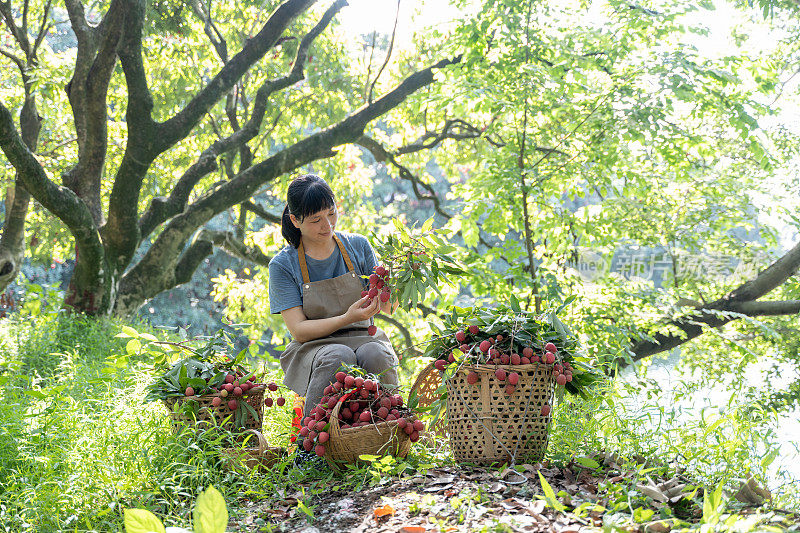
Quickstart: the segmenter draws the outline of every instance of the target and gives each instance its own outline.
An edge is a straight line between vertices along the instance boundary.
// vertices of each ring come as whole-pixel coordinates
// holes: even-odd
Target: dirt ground
[[[428,470],[425,475],[400,476],[376,475],[374,485],[367,482],[359,492],[337,486],[335,477],[329,488],[311,490],[311,482],[288,493],[279,491],[272,500],[248,503],[244,508],[245,512],[229,524],[230,531],[333,532],[471,532],[475,531],[575,533],[611,529],[634,532],[659,533],[698,527],[701,521],[719,523],[730,518],[731,514],[714,514],[707,510],[704,518],[702,491],[679,476],[663,479],[649,479],[645,485],[634,471],[623,472],[609,457],[600,456],[597,469],[574,463],[562,467],[546,464],[524,465],[502,470],[455,466]],[[766,508],[751,490],[731,499],[737,523],[747,531],[768,525],[771,531],[800,531],[800,515]]]

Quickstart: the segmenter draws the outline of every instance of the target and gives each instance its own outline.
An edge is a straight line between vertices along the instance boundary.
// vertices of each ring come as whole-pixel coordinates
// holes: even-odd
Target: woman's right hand
[[[380,303],[378,298],[371,298],[367,296],[360,299],[352,304],[348,309],[345,314],[348,324],[350,324],[368,319],[377,314],[380,310]],[[371,299],[371,303],[367,302]]]

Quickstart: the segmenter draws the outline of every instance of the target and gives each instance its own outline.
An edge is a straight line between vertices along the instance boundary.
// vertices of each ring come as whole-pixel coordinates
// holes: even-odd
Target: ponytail
[[[290,217],[290,212],[298,221],[302,221],[305,217],[336,206],[335,199],[332,189],[322,178],[313,174],[305,174],[294,179],[290,184],[287,191],[287,205],[283,213],[281,223],[281,232],[283,236],[294,248],[298,248],[301,243],[302,234],[299,228],[295,227]]]
[[[291,222],[289,207],[287,204],[283,212],[281,223],[281,232],[283,236],[294,248],[298,248],[301,242],[301,231]]]

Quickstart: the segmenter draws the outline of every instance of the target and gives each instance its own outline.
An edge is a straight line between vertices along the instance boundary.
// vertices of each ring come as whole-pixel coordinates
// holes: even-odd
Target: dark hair
[[[287,193],[287,204],[282,217],[282,234],[289,243],[296,248],[301,244],[301,231],[293,225],[289,215],[294,215],[300,222],[305,217],[335,206],[335,198],[332,190],[325,180],[315,174],[306,174],[296,178],[290,183]]]

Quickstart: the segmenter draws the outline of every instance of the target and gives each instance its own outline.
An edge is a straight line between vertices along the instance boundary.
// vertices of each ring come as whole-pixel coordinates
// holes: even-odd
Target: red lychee
[[[372,336],[376,335],[377,331],[377,327],[373,324],[374,325],[370,325],[367,329],[368,335]]]
[[[544,347],[545,351],[554,353],[558,352],[555,344],[551,342],[547,342]]]
[[[466,335],[464,331],[458,331],[455,335],[455,337],[456,341],[460,343],[464,343],[466,339]]]

